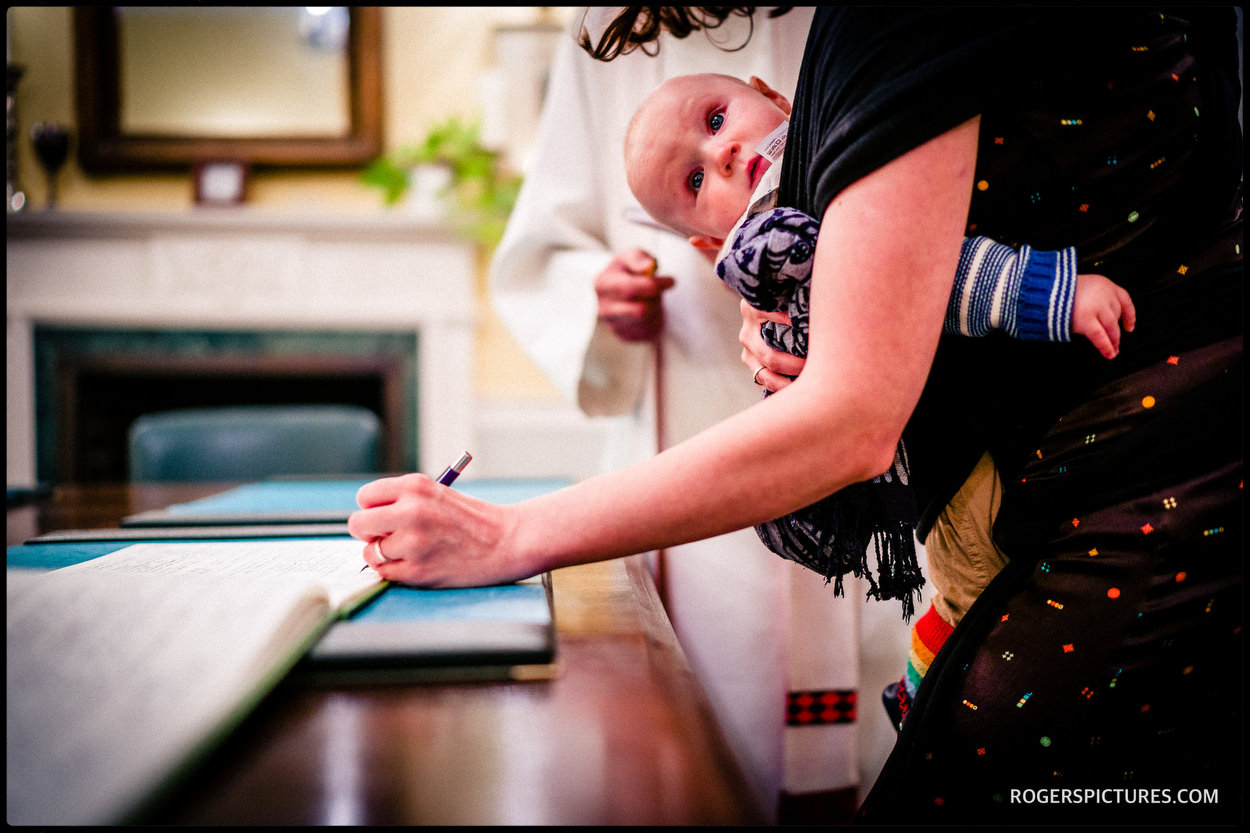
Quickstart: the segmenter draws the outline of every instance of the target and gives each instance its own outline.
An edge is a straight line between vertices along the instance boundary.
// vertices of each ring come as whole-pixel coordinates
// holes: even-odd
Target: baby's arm
[[[1135,311],[1129,293],[1102,275],[1077,275],[1075,249],[1070,247],[1057,251],[1039,251],[1023,245],[1019,251],[984,237],[965,238],[943,329],[949,333],[981,338],[996,328],[1022,340],[1070,341],[1072,332],[1085,336],[1105,358],[1113,358],[1119,351],[1120,327],[1131,333],[1135,323]],[[770,321],[761,326],[761,337],[769,347],[801,357],[806,357],[808,277],[820,223],[794,208],[775,208],[748,219],[733,237],[728,250],[717,264],[717,275],[753,307],[764,312],[785,311],[791,316],[791,326]]]
[[[991,329],[1001,329],[1011,337],[1027,340],[1070,341],[1072,332],[1086,336],[1107,359],[1118,353],[1121,323],[1130,332],[1135,324],[1135,311],[1127,292],[1102,275],[1077,275],[1075,249],[1070,247],[1057,251],[1039,251],[1025,245],[1018,251],[982,236],[965,240],[944,327],[947,332],[976,337],[987,335]]]
[[[717,276],[755,308],[767,312],[784,311],[797,285],[808,282],[820,222],[796,209],[780,207],[761,212],[744,221],[731,238],[716,265]]]
[[[761,325],[760,334],[765,344],[774,350],[800,357],[806,357],[809,284],[812,261],[819,229],[819,221],[796,209],[781,207],[757,213],[744,221],[731,236],[716,265],[717,275],[753,308],[765,312],[783,312],[789,315],[790,324],[769,321]]]

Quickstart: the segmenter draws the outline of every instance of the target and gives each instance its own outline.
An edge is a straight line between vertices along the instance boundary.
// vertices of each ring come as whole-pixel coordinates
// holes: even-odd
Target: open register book
[[[6,727],[7,821],[12,825],[85,825],[123,822],[235,727],[298,661],[331,623],[370,599],[385,584],[373,570],[362,571],[361,542],[348,539],[136,544],[74,566],[48,571],[6,570]]]

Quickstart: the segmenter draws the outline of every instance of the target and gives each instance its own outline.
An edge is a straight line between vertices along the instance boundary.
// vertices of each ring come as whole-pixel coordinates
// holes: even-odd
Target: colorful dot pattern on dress
[[[1230,716],[1240,721],[1240,688],[1219,659],[1241,655],[1240,561],[1244,558],[1240,460],[1227,450],[1241,448],[1241,345],[1176,338],[1147,329],[1143,316],[1136,333],[1126,334],[1121,360],[1038,435],[1011,436],[1013,457],[1003,471],[1004,503],[1019,524],[1009,563],[930,668],[900,740],[908,744],[906,790],[880,791],[896,803],[914,801],[926,823],[957,823],[999,803],[1013,823],[1031,824],[1044,810],[1082,819],[1091,809],[1022,807],[1002,799],[1015,786],[1176,786],[1183,779],[1213,784],[1229,759],[1219,743]],[[1140,28],[1123,34],[1105,77],[1080,77],[1080,89],[1029,76],[1044,103],[1022,119],[1008,106],[984,110],[967,229],[1010,245],[1040,243],[1025,236],[1044,228],[1048,244],[1077,246],[1081,272],[1101,272],[1126,285],[1136,301],[1157,290],[1187,292],[1240,252],[1240,239],[1227,236],[1205,248],[1185,243],[1152,260],[1161,247],[1149,242],[1163,220],[1174,220],[1187,177],[1197,169],[1200,122],[1225,106],[1203,96],[1194,71],[1168,54],[1183,54],[1181,29],[1159,38]],[[1129,240],[1143,256],[1126,267],[1112,240]],[[1104,814],[1137,811],[1134,820],[1153,819],[1159,807],[1103,808]],[[1118,69],[1151,65],[1150,85]],[[1076,376],[1056,374],[1045,383],[1060,387]],[[1197,416],[1193,401],[1213,402]],[[1156,313],[1170,326],[1171,308]]]
[[[976,184],[977,193],[966,231],[985,235],[1012,245],[1031,242],[1027,240],[1011,240],[985,221],[978,201],[992,193],[993,204],[986,204],[987,216],[1014,216],[1011,200],[1022,199],[1035,209],[1047,204],[1051,196],[1064,192],[1073,195],[1063,203],[1072,212],[1094,220],[1104,218],[1098,209],[1110,210],[1112,201],[1091,190],[1097,179],[1057,181],[1048,176],[1045,188],[1023,189],[1012,194],[994,187],[998,169],[997,160],[1015,160],[1018,149],[1039,138],[1017,123],[1008,127],[985,119],[982,124],[986,128],[978,158]],[[1176,160],[1183,161],[1194,153],[1196,126],[1200,118],[1198,83],[1195,74],[1170,71],[1165,75],[1169,82],[1184,91],[1166,104],[1146,100],[1135,112],[1138,119],[1143,119],[1152,135],[1176,137],[1160,141],[1159,149],[1168,151],[1143,158],[1125,157],[1122,147],[1110,146],[1097,159],[1106,167],[1118,167],[1126,161],[1143,169],[1150,175],[1161,175]],[[1058,147],[1086,148],[1091,136],[1120,136],[1125,129],[1118,113],[1101,109],[1101,101],[1121,94],[1121,79],[1110,75],[1097,82],[1103,97],[1089,93],[1090,98],[1064,112],[1060,101],[1055,101],[1054,136],[1043,134],[1045,139],[1052,139]],[[1131,226],[1145,221],[1152,222],[1156,207],[1140,205],[1125,205],[1119,220]],[[1131,49],[1149,55],[1153,44],[1141,44]]]
[[[1000,765],[1028,757],[1000,739],[1034,727],[1033,748],[1045,756],[1062,756],[1063,765],[1039,766],[1038,783],[1057,786],[1080,785],[1086,761],[1134,761],[1119,769],[1131,783],[1148,783],[1144,762],[1179,753],[1170,739],[1183,737],[1183,720],[1192,713],[1191,696],[1202,702],[1221,678],[1190,636],[1169,633],[1171,615],[1155,613],[1145,601],[1175,591],[1188,618],[1206,621],[1199,628],[1223,633],[1224,640],[1240,629],[1238,604],[1221,606],[1228,591],[1212,585],[1208,559],[1196,545],[1217,540],[1232,525],[1223,519],[1199,523],[1187,509],[1212,505],[1206,491],[1225,495],[1224,511],[1235,511],[1244,485],[1239,470],[1214,483],[1205,478],[1183,483],[1166,482],[1151,495],[1055,522],[1066,529],[1031,567],[1030,594],[1010,597],[992,616],[990,635],[972,661],[960,663],[963,685],[953,685],[948,695],[958,711],[942,713],[959,727],[959,746],[944,749],[933,766]],[[1182,401],[1200,373],[1217,373],[1212,363],[1193,352],[1170,352],[1129,379],[1105,410],[1123,415],[1122,424],[1094,433],[1078,419],[1064,419],[1030,455],[1023,482],[1056,488],[1061,478],[1080,477],[1088,468],[1064,462],[1089,449],[1108,449],[1137,436],[1134,429],[1155,419],[1166,403]],[[1110,665],[1089,638],[1109,628],[1142,635],[1151,669],[1143,672],[1140,657],[1132,667]],[[1136,723],[1097,722],[1077,730],[1067,723],[1063,703],[1080,703],[1094,714],[1131,714]],[[937,785],[949,811],[957,806],[958,791]],[[1144,550],[1125,550],[1125,541],[1137,536],[1155,542]],[[1101,565],[1094,574],[1078,564]],[[1007,721],[1007,713],[1017,717],[1019,726]]]

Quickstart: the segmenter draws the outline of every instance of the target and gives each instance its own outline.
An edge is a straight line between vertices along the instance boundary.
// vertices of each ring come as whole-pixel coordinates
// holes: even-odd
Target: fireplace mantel
[[[34,335],[37,325],[151,329],[299,330],[418,333],[420,346],[417,370],[419,458],[431,467],[474,446],[473,352],[476,309],[474,249],[444,226],[400,214],[296,214],[248,209],[159,213],[33,212],[7,218],[7,484],[29,485],[36,481]]]

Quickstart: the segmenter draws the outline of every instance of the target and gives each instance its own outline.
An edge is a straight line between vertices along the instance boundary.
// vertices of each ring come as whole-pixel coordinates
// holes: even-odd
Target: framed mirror
[[[296,167],[346,167],[364,165],[380,154],[382,145],[381,39],[380,9],[373,7],[74,7],[79,158],[84,171],[99,173],[163,169],[190,169],[205,159],[235,160],[249,166]]]

